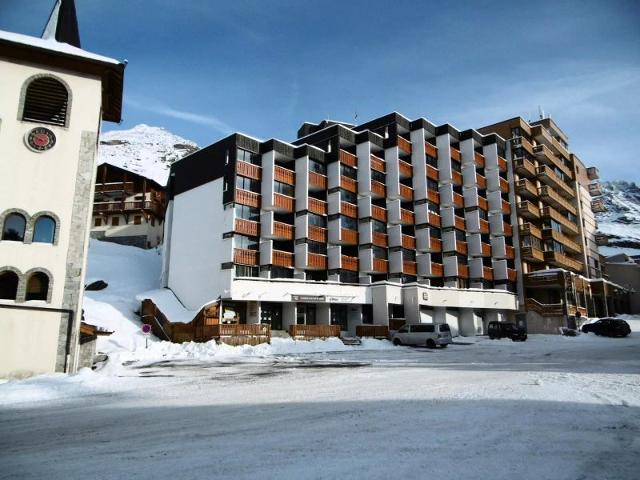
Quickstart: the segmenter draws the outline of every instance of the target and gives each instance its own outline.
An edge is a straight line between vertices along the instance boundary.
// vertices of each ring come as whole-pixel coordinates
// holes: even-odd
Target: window
[[[440,207],[439,205],[432,202],[427,202],[427,205],[428,211],[436,214],[440,214]]]
[[[308,252],[311,253],[325,255],[327,254],[327,245],[323,243],[313,241],[309,241],[307,242],[308,248]]]
[[[371,221],[372,231],[374,232],[381,233],[385,233],[386,235],[387,229],[386,224],[380,221],[373,219]]]
[[[406,261],[416,261],[416,251],[414,250],[407,249],[403,248],[402,250],[403,260]]]
[[[340,222],[341,228],[349,229],[353,230],[357,230],[358,226],[357,227],[358,223],[357,220],[353,218],[344,216],[340,216]]]
[[[371,177],[373,181],[377,181],[381,183],[386,183],[386,177],[385,173],[375,170],[371,170]]]
[[[259,267],[253,266],[239,265],[235,265],[235,277],[259,277]]]
[[[411,328],[411,332],[414,333],[433,333],[434,331],[434,325],[432,324],[418,324],[416,325],[412,325]]]
[[[245,205],[240,204],[236,204],[234,208],[235,208],[235,214],[237,218],[253,221],[260,221],[260,209],[253,207]]]
[[[101,226],[102,224],[102,218],[100,217],[96,217],[94,220],[94,226],[97,227]]]
[[[25,230],[26,226],[26,220],[24,216],[18,213],[12,213],[6,217],[4,224],[2,236],[2,240],[20,241],[24,241]]]
[[[134,218],[134,224],[139,225],[142,223],[142,216],[138,215],[135,215]]]
[[[119,226],[119,222],[120,218],[116,216],[113,216],[111,220],[111,225],[114,226]]]
[[[236,188],[254,192],[259,193],[260,191],[260,181],[245,177],[237,175],[236,179]],[[278,181],[274,183],[279,183]]]
[[[341,175],[343,175],[349,178],[353,179],[357,179],[357,171],[353,168],[348,166],[341,163],[340,165],[340,169]]]
[[[59,81],[50,77],[42,77],[31,81],[26,90],[22,115],[22,120],[61,126],[66,126],[67,122],[68,104],[68,92],[65,86]]]
[[[343,270],[341,270],[339,276],[340,282],[345,283],[359,283],[359,276],[358,272],[349,271]]]
[[[236,157],[238,161],[242,161],[256,165],[261,165],[261,156],[240,148],[238,148],[237,151],[237,157]]]
[[[27,282],[26,297],[26,301],[33,300],[47,300],[48,293],[49,287],[49,277],[45,273],[41,272],[34,272],[29,278]]]
[[[283,183],[278,181],[274,181],[274,192],[277,193],[288,196],[293,197],[295,196],[295,190],[293,186],[288,184]]]
[[[55,235],[56,223],[52,217],[48,216],[39,216],[35,223],[33,237],[33,242],[42,243],[49,243],[53,244],[55,239]]]
[[[436,168],[438,168],[437,160],[436,158],[429,155],[426,155],[426,162],[427,164]]]
[[[341,200],[352,204],[357,204],[357,196],[355,193],[345,190],[341,190]]]
[[[234,236],[234,247],[236,248],[252,250],[258,250],[259,247],[257,238],[249,237],[244,235],[236,234]]]
[[[453,171],[461,172],[461,166],[460,162],[453,160],[451,162],[451,166]]]
[[[372,246],[373,257],[377,259],[382,259],[386,260],[387,258],[387,249],[385,248],[380,247],[376,246]]]
[[[315,160],[310,159],[309,162],[309,171],[321,174],[326,175],[326,165]]]
[[[439,187],[438,182],[430,178],[427,178],[427,186],[428,190],[430,190],[439,191]]]
[[[308,214],[308,219],[309,225],[317,226],[319,227],[326,228],[327,224],[327,218],[324,216],[319,215],[311,213]]]
[[[281,267],[277,267],[273,266],[271,268],[271,278],[293,278],[293,269],[289,269]]]
[[[441,239],[441,229],[437,227],[429,227],[429,234],[431,238]]]
[[[0,273],[0,299],[12,300],[16,300],[19,279],[18,275],[12,271],[4,271]]]

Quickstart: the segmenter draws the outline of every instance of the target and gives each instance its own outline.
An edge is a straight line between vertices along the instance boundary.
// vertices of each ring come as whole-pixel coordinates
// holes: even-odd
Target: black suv
[[[509,338],[513,341],[527,341],[527,334],[525,329],[517,326],[513,323],[509,322],[490,321],[488,325],[488,334],[490,339],[494,339]]]
[[[613,337],[624,337],[630,334],[631,330],[629,324],[624,320],[613,318],[603,318],[591,323],[582,325],[582,332],[587,333],[592,332],[598,335]]]

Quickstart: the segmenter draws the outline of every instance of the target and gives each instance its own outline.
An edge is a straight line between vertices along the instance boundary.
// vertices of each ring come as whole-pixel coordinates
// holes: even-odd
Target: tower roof
[[[76,47],[81,48],[77,18],[74,0],[57,0],[51,13],[42,35],[42,39],[54,39],[59,42],[66,43]]]

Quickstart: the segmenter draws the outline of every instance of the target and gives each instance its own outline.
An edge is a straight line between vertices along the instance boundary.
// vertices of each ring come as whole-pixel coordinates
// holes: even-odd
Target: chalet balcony
[[[235,218],[234,232],[244,235],[251,236],[260,236],[260,226],[257,221],[253,221],[247,220],[240,218]]]
[[[400,150],[405,153],[407,154],[411,154],[412,150],[412,146],[411,142],[407,140],[400,136],[398,136],[397,139],[397,144]]]
[[[353,218],[358,218],[358,212],[357,205],[344,201],[341,201],[340,206],[340,213],[343,215]]]
[[[576,215],[577,211],[576,207],[556,192],[554,189],[547,185],[546,185],[539,188],[538,191],[539,195],[545,203],[554,207],[560,210],[564,210]]]
[[[542,210],[542,215],[546,218],[550,218],[561,224],[562,228],[570,234],[577,235],[580,233],[577,225],[566,217],[561,214],[551,207],[544,207]]]
[[[277,193],[273,193],[273,202],[274,210],[280,213],[290,213],[294,212],[294,198],[289,196]]]
[[[325,228],[314,225],[308,225],[308,239],[318,242],[325,243],[327,242],[327,229]]]
[[[406,249],[413,250],[415,250],[416,246],[416,242],[415,237],[404,234],[402,236],[402,247]]]
[[[96,183],[95,188],[95,193],[116,193],[133,194],[134,192],[135,186],[134,182],[108,182],[106,183]]]
[[[387,221],[387,211],[385,208],[374,205],[372,205],[371,208],[371,217],[375,219],[384,223],[388,222]]]
[[[565,268],[571,270],[575,272],[581,272],[583,267],[582,263],[571,258],[558,252],[552,251],[544,251],[544,258],[546,262],[554,266],[561,268]]]
[[[346,151],[341,149],[340,152],[339,158],[341,163],[350,167],[355,168],[357,167],[357,156]]]
[[[438,154],[438,149],[433,145],[427,142],[425,142],[425,154],[433,158],[437,158]]]
[[[320,215],[327,215],[327,202],[309,196],[308,201],[308,210],[313,213]]]
[[[528,262],[535,263],[539,263],[544,262],[544,252],[535,247],[529,246],[522,246],[521,251],[522,259]]]
[[[386,188],[384,184],[380,182],[373,180],[371,182],[371,193],[373,198],[385,198],[386,196]]]
[[[295,185],[295,172],[292,170],[283,167],[279,165],[274,165],[274,180],[283,183],[290,185]]]
[[[601,184],[599,183],[592,183],[588,185],[588,190],[591,196],[599,196],[604,194],[603,189]]]
[[[399,185],[399,189],[400,197],[401,197],[403,201],[412,201],[414,193],[412,188],[406,185],[402,184]]]
[[[460,162],[461,160],[461,154],[460,150],[455,148],[456,147],[450,147],[451,157],[452,160]]]
[[[325,175],[315,172],[309,172],[309,191],[319,191],[326,190],[327,186],[327,178]]]
[[[413,170],[411,164],[402,160],[399,160],[399,174],[400,178],[412,178],[413,174]]]
[[[242,161],[236,161],[236,171],[239,175],[257,180],[259,180],[263,177],[261,176],[262,170],[260,166],[254,165],[250,163]]]
[[[370,156],[370,168],[379,172],[384,173],[386,172],[386,164],[385,160],[382,159],[372,154]]]
[[[536,199],[538,196],[538,191],[533,183],[526,179],[521,179],[516,182],[515,186],[516,194],[523,198],[530,200]]]
[[[517,209],[518,216],[532,220],[531,219],[535,220],[540,218],[540,212],[537,206],[531,202],[528,201],[518,202]]]
[[[376,273],[388,273],[388,260],[376,258],[374,258],[373,261],[373,272]]]
[[[283,267],[294,267],[294,253],[274,249],[272,252],[272,265]]]
[[[341,175],[340,178],[340,187],[344,189],[353,193],[357,193],[357,181],[354,179]]]
[[[235,264],[246,265],[258,265],[258,250],[250,250],[246,249],[234,248],[233,260]]]
[[[572,198],[575,196],[572,188],[564,182],[561,178],[557,176],[551,168],[545,165],[536,168],[536,171],[540,180],[544,183],[554,188],[562,195],[567,198]]]
[[[598,213],[607,211],[607,208],[602,198],[597,198],[591,201],[591,208],[593,212]]]
[[[427,170],[426,168],[427,173],[427,177],[435,181],[439,181],[439,171],[434,167],[430,165],[427,165]]]
[[[543,229],[543,238],[546,240],[552,239],[564,245],[565,249],[573,253],[578,254],[582,252],[582,245],[576,242],[567,236],[562,233],[552,229]]]
[[[127,201],[123,202],[119,201],[117,202],[97,202],[93,204],[93,214],[106,213],[120,213],[147,212],[152,213],[158,217],[164,218],[165,208],[161,202],[155,201]]]
[[[567,167],[561,159],[557,158],[555,154],[546,146],[547,145],[542,144],[534,147],[534,153],[538,159],[539,162],[543,163],[552,167],[556,167],[562,171],[562,172],[570,177],[573,175],[569,167]]]
[[[241,204],[254,207],[256,208],[260,208],[260,194],[253,192],[245,190],[239,189],[235,189],[235,202]]]
[[[485,156],[478,152],[474,152],[474,162],[477,168],[484,168],[485,166]]]
[[[519,226],[519,232],[521,236],[533,236],[539,239],[542,239],[542,233],[541,229],[534,225],[530,223],[524,223]]]

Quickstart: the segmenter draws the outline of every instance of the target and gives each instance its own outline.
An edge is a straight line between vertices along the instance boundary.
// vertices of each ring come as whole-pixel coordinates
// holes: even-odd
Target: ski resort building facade
[[[220,322],[229,317],[240,323],[268,323],[276,330],[299,324],[340,325],[342,331],[354,333],[356,325],[388,325],[395,317],[415,322],[448,322],[455,331],[467,336],[482,333],[488,321],[512,318],[518,307],[516,292],[519,263],[514,245],[516,217],[509,147],[498,134],[482,135],[473,130],[459,131],[449,125],[436,126],[424,119],[411,121],[396,112],[358,126],[335,122],[304,124],[295,142],[262,141],[236,133],[172,164],[165,227],[163,281],[188,309],[198,309],[207,304],[219,303]]]
[[[79,359],[84,275],[88,243],[99,127],[101,120],[120,122],[124,63],[81,50],[73,1],[58,2],[42,39],[0,31],[0,152],[0,315],[0,377],[25,376],[40,373],[76,371]]]

